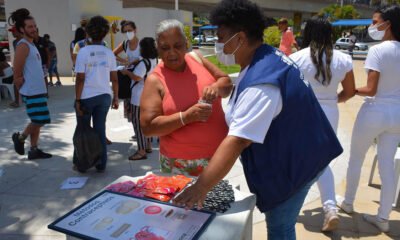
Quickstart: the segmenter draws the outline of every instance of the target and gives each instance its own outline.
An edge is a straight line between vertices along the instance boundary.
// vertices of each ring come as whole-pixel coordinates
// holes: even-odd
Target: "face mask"
[[[234,55],[239,48],[240,48],[241,44],[235,49],[233,53],[229,54],[225,54],[223,50],[224,50],[225,43],[226,44],[238,34],[236,32],[236,34],[232,36],[229,40],[224,43],[215,43],[215,49],[216,55],[219,61],[225,65],[228,66],[236,64],[235,56]]]
[[[126,32],[126,36],[128,40],[132,40],[135,36],[135,33],[133,32]]]
[[[378,41],[382,40],[385,34],[385,32],[387,28],[381,31],[378,30],[378,26],[379,27],[385,23],[382,23],[378,25],[371,26],[368,28],[368,32],[371,38],[375,40],[379,40]]]

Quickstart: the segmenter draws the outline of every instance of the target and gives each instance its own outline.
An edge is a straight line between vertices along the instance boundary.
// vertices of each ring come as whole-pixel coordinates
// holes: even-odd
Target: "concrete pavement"
[[[0,239],[22,240],[27,239],[58,239],[62,240],[66,239],[66,235],[47,229],[47,225],[73,208],[77,206],[92,196],[107,184],[122,175],[139,176],[149,171],[159,169],[158,158],[158,148],[157,141],[153,142],[153,153],[149,154],[147,160],[134,162],[128,161],[128,156],[136,150],[136,143],[128,140],[133,133],[132,126],[123,117],[122,107],[118,110],[110,110],[107,120],[107,136],[114,142],[108,149],[109,162],[105,173],[98,173],[93,170],[84,175],[89,177],[87,184],[80,190],[61,190],[60,185],[66,178],[82,175],[71,170],[72,164],[72,138],[75,126],[75,116],[73,108],[74,88],[71,78],[63,78],[64,87],[51,87],[49,105],[53,123],[43,128],[40,147],[55,155],[52,159],[28,161],[25,156],[19,156],[14,153],[11,136],[14,131],[22,131],[27,122],[24,108],[12,109],[7,107],[8,101],[0,101]],[[379,233],[371,226],[363,222],[358,214],[353,218],[341,213],[341,223],[338,231],[330,235],[325,235],[319,232],[322,225],[323,216],[317,188],[313,186],[307,198],[297,225],[298,239],[391,239],[400,238],[400,214],[397,209],[392,213],[391,230],[389,235]],[[338,133],[345,150],[344,154],[332,163],[333,170],[337,186],[337,193],[342,194],[344,185],[352,127],[362,99],[357,97],[340,106],[340,120]],[[379,199],[379,189],[366,186],[365,181],[369,173],[371,154],[369,154],[363,170],[362,182],[355,206],[358,212],[375,213]],[[237,162],[227,177],[234,185],[240,185],[241,191],[248,191],[240,162]],[[253,239],[266,239],[264,215],[255,210],[254,214]],[[358,87],[365,82],[366,78],[362,67],[363,61],[355,61],[355,71]]]

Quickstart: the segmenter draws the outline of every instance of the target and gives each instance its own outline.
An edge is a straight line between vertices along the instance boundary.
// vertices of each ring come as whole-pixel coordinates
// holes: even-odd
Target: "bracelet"
[[[185,124],[183,120],[183,117],[182,112],[179,112],[181,122],[184,127]]]

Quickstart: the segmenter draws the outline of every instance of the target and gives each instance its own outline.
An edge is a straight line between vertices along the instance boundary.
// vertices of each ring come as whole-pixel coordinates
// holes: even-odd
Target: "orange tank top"
[[[220,144],[227,134],[228,130],[225,120],[220,97],[214,101],[212,108],[212,113],[207,122],[196,122],[188,124],[167,135],[160,137],[160,153],[169,158],[176,158],[190,160],[204,158],[211,158]],[[164,95],[162,104],[164,116],[171,115],[178,112],[182,112],[186,110],[197,103],[201,98],[204,87],[211,85],[215,82],[214,78],[205,67],[192,58],[190,55],[186,54],[185,58],[186,64],[186,69],[182,72],[177,72],[166,68],[162,62],[152,71],[158,76],[164,87]]]

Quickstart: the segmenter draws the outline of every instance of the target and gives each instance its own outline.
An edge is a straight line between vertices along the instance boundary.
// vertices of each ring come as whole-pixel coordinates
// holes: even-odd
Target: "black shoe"
[[[20,155],[24,155],[25,154],[24,147],[24,142],[21,142],[19,138],[20,134],[19,132],[15,132],[17,133],[13,133],[12,138],[12,140],[14,144],[14,148],[16,152]]]
[[[30,150],[28,153],[28,158],[29,160],[40,159],[44,159],[51,158],[52,156],[51,154],[43,152],[43,151],[37,148],[34,150]]]
[[[98,173],[102,173],[105,172],[105,167],[97,165],[96,168],[96,169]]]

